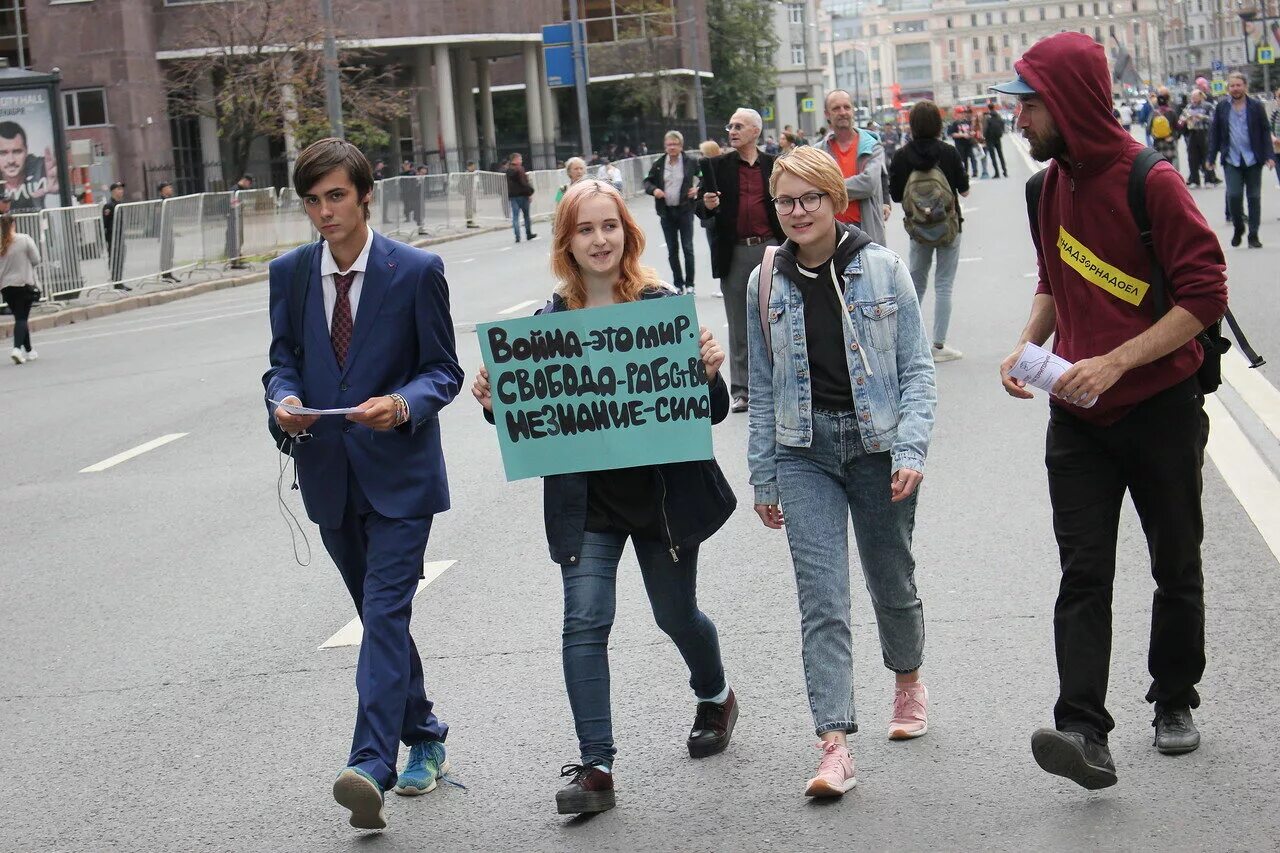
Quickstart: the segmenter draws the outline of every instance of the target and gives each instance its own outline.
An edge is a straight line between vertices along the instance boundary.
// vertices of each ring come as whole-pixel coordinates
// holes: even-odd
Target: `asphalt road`
[[[751,511],[745,460],[746,416],[733,416],[714,432],[718,458],[739,495],[740,509],[702,551],[701,606],[716,621],[743,715],[726,754],[693,763],[682,744],[694,709],[677,651],[654,626],[631,554],[624,559],[611,653],[620,806],[591,820],[564,819],[553,808],[560,764],[578,759],[560,668],[561,587],[542,532],[540,484],[504,482],[495,439],[466,392],[441,417],[455,509],[437,519],[427,560],[456,561],[418,596],[413,626],[459,782],[416,800],[390,797],[388,832],[363,838],[330,798],[330,782],[345,760],[354,708],[355,648],[318,649],[355,614],[314,527],[304,522],[314,560],[299,568],[276,502],[278,464],[259,403],[268,337],[263,283],[37,334],[38,363],[0,369],[3,436],[0,673],[0,851],[307,850],[1233,850],[1275,849],[1280,833],[1275,739],[1279,581],[1276,558],[1213,463],[1206,466],[1208,654],[1199,752],[1173,759],[1152,750],[1145,659],[1152,589],[1143,539],[1131,508],[1122,523],[1110,700],[1120,785],[1094,794],[1039,771],[1029,754],[1030,731],[1049,722],[1056,689],[1050,616],[1058,575],[1042,464],[1046,401],[1014,402],[999,388],[995,367],[1017,338],[1030,302],[1034,261],[1023,212],[1022,180],[1030,172],[1009,141],[1012,179],[976,183],[966,221],[951,340],[967,357],[939,368],[940,405],[916,530],[919,589],[926,608],[930,733],[916,742],[885,741],[891,698],[866,595],[855,593],[855,680],[863,731],[852,741],[861,784],[839,803],[807,803],[801,787],[818,762],[804,690],[794,583],[783,534],[764,529]],[[548,225],[537,241],[516,245],[502,232],[442,244],[463,363],[471,374],[479,361],[472,323],[530,311],[550,294]],[[1259,347],[1280,366],[1279,194],[1268,174],[1263,251],[1229,250],[1233,302]],[[701,320],[723,334],[723,304],[713,297],[705,241],[697,234]],[[160,436],[186,435],[97,474],[80,470]],[[651,237],[646,259],[665,272],[665,251],[649,201],[634,206]],[[904,251],[905,237],[895,210],[889,247]],[[1196,194],[1210,208],[1218,193]]]

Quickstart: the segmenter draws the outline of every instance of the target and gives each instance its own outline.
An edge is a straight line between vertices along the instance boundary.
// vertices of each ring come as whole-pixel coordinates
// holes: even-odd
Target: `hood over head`
[[[1074,173],[1098,173],[1130,147],[1140,145],[1115,121],[1112,111],[1111,78],[1104,47],[1082,33],[1066,32],[1047,37],[1033,45],[1014,66],[1019,76],[1041,96],[1059,132],[1067,143],[1069,161],[1062,164]]]

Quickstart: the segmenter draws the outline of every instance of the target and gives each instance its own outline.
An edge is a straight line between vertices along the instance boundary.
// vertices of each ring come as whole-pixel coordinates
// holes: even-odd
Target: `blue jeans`
[[[933,314],[933,344],[945,344],[952,310],[952,292],[960,255],[960,234],[948,247],[930,247],[910,239],[908,266],[919,302],[923,303],[928,284],[929,272],[936,252],[937,266],[934,279],[935,295]]]
[[[563,668],[583,764],[603,763],[611,766],[616,751],[612,732],[607,645],[615,614],[615,585],[617,569],[629,533],[585,532],[578,564],[562,564],[564,591]],[[726,685],[716,627],[696,606],[697,546],[681,548],[679,562],[673,562],[666,547],[660,541],[631,536],[657,626],[673,640],[691,672],[690,685],[698,699],[709,699],[720,693]]]
[[[891,463],[889,452],[865,453],[854,413],[814,412],[814,436],[810,448],[777,447],[777,482],[797,581],[802,633],[802,655],[809,701],[817,733],[857,731],[852,669],[848,519],[852,515],[860,562],[875,611],[884,665],[896,673],[909,673],[921,667],[924,641],[923,607],[916,590],[911,545],[917,499],[915,495],[898,503],[890,503]]]
[[[694,213],[692,207],[686,208],[682,214],[678,208],[668,207],[660,217],[660,221],[668,253],[668,258],[673,276],[672,283],[677,291],[683,292],[687,288],[695,288],[695,267],[693,241],[693,227]],[[683,246],[685,264],[682,272],[680,260],[680,250]]]
[[[518,242],[520,238],[519,217],[523,213],[526,237],[532,237],[530,214],[530,208],[531,200],[529,196],[511,197],[511,218],[513,231]]]
[[[1258,237],[1261,218],[1261,175],[1264,164],[1258,163],[1246,167],[1225,163],[1224,167],[1229,215],[1236,231],[1241,232],[1245,230],[1244,215],[1244,196],[1248,197],[1248,232],[1251,237]]]

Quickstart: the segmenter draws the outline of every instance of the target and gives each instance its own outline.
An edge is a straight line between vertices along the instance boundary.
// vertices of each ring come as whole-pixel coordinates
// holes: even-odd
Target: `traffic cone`
[[[90,182],[84,182],[83,204],[93,204],[94,202],[91,184]]]

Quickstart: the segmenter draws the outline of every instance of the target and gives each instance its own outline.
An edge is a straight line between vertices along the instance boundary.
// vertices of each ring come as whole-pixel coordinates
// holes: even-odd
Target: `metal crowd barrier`
[[[35,238],[42,258],[37,277],[46,300],[72,298],[116,285],[164,287],[203,270],[215,273],[240,260],[274,254],[317,238],[294,189],[262,189],[191,195],[117,205],[109,235],[104,229],[101,204],[81,205],[14,215],[18,230]],[[388,236],[407,238],[414,235],[510,223],[506,174],[479,171],[385,179],[376,183],[371,205],[370,225]],[[554,212],[556,192],[569,181],[564,169],[528,172],[535,189],[531,214],[547,217]],[[623,177],[623,196],[639,195],[648,167],[660,154],[614,162]]]

